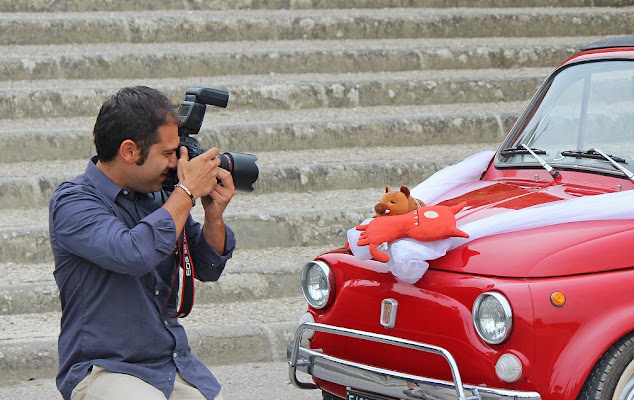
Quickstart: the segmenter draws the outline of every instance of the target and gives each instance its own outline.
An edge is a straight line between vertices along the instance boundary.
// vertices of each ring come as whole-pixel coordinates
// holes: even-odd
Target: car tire
[[[322,390],[322,396],[323,400],[346,400],[336,396],[331,393],[324,390]]]
[[[577,399],[580,400],[615,400],[628,399],[634,397],[634,334],[631,334],[614,343],[608,350],[599,360],[591,372],[582,389]]]

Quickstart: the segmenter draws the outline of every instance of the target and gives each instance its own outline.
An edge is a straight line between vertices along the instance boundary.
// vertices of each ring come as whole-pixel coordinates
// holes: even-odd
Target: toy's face
[[[389,215],[400,215],[405,214],[409,212],[409,201],[405,194],[401,192],[390,192],[385,194],[381,197],[381,201],[375,206],[375,210],[378,216]]]

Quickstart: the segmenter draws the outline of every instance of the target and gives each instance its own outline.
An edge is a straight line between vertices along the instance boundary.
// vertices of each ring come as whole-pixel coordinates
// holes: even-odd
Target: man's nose
[[[168,167],[173,169],[177,167],[178,161],[178,159],[175,151],[170,156],[169,158],[169,162]]]

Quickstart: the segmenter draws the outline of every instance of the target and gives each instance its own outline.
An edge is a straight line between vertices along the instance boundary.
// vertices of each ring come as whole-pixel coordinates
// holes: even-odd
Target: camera
[[[186,90],[185,100],[181,103],[178,113],[178,128],[180,140],[179,148],[184,145],[187,149],[190,160],[206,151],[195,138],[189,136],[199,134],[206,110],[206,105],[212,105],[218,107],[227,108],[229,93],[222,90],[199,87],[192,87]],[[232,176],[236,190],[247,192],[253,192],[253,185],[258,178],[259,170],[256,164],[257,157],[251,154],[231,152],[226,152],[216,156],[220,161],[220,167],[230,172]],[[177,171],[172,170],[163,184],[164,191],[173,191],[174,185],[178,183]]]

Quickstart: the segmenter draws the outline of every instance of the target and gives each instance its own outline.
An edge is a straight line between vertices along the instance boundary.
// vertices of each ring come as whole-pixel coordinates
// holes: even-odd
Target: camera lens
[[[259,170],[256,164],[257,158],[255,155],[244,153],[226,152],[216,156],[220,161],[220,167],[230,172],[232,176],[236,190],[247,192],[251,192],[254,190],[253,185],[257,180],[259,175]],[[196,139],[188,136],[181,136],[180,146],[185,146],[188,150],[188,154],[190,160],[207,151],[207,149],[203,148]],[[163,184],[163,188],[167,191],[172,191],[174,186],[178,181],[176,170],[172,170]]]
[[[256,164],[257,157],[251,154],[226,152],[217,156],[221,160],[220,167],[230,172],[232,176],[236,190],[241,191],[250,192],[254,190],[253,185],[258,178],[259,170]]]

